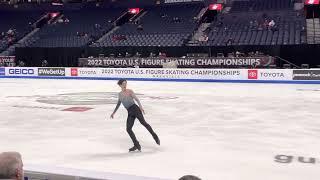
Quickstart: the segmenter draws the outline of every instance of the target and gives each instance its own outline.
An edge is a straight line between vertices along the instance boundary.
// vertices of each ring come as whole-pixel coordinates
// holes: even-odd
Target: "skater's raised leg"
[[[154,132],[152,128],[145,120],[143,115],[141,111],[139,109],[139,112],[137,114],[137,118],[142,125],[148,130],[153,137],[157,144],[160,145],[160,140],[156,133]]]

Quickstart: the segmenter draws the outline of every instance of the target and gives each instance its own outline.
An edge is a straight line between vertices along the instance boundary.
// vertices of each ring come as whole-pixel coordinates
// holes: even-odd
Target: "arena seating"
[[[234,1],[232,5],[232,12],[239,12],[258,11],[265,11],[276,10],[293,9],[293,1],[289,0],[267,0],[269,1],[261,0],[248,0],[244,1]]]
[[[188,5],[165,6],[146,9],[147,13],[137,22],[126,23],[121,27],[113,33],[106,38],[104,42],[100,43],[95,46],[179,46],[183,45],[184,41],[189,39],[193,31],[197,28],[197,22],[193,19],[199,12],[203,6],[202,4],[186,4]],[[139,25],[143,26],[141,30],[138,29]]]
[[[165,6],[148,7],[144,9],[144,15],[139,19],[135,21],[125,23],[107,36],[101,41],[95,42],[100,38],[114,28],[112,22],[124,13],[125,9],[98,7],[94,5],[65,10],[61,12],[64,20],[68,18],[69,22],[57,23],[46,25],[42,28],[19,47],[83,47],[89,45],[93,47],[128,46],[181,46],[186,44],[192,37],[193,33],[199,27],[199,23],[195,18],[204,6],[200,3]],[[306,22],[305,17],[293,10],[293,6],[290,0],[272,0],[268,1],[258,0],[250,0],[248,1],[234,1],[230,13],[220,13],[206,31],[208,37],[208,41],[199,43],[200,46],[252,45],[279,45],[302,44],[306,44]],[[17,12],[13,11],[4,11],[5,15],[0,17],[1,21],[0,32],[5,32],[12,28],[17,29],[17,39],[21,38],[27,33],[31,31],[31,26],[27,23],[36,21],[40,16],[39,11]],[[274,20],[275,24],[274,28],[266,28],[264,22],[266,20]],[[2,38],[0,45],[0,52],[8,47],[8,41]],[[43,5],[42,9],[50,9],[48,5]]]
[[[269,50],[266,46],[280,47],[283,49],[271,52],[286,52],[287,45],[306,45],[317,44],[316,41],[309,41],[311,35],[317,35],[318,19],[314,19],[313,30],[308,25],[305,14],[306,9],[297,10],[293,0],[247,0],[245,1],[235,1],[221,12],[215,13],[203,13],[208,4],[198,2],[192,3],[151,5],[145,6],[130,6],[134,8],[139,7],[141,12],[131,19],[123,15],[128,11],[128,7],[120,7],[106,3],[102,3],[98,6],[94,3],[67,3],[63,6],[53,6],[49,4],[19,4],[19,8],[15,8],[11,5],[0,6],[0,10],[3,16],[0,17],[0,32],[6,32],[11,28],[16,29],[16,39],[11,44],[18,41],[34,29],[30,25],[46,13],[59,11],[63,22],[55,21],[40,27],[32,35],[9,48],[8,39],[0,37],[0,55],[15,55],[27,59],[28,47],[37,52],[36,48],[44,48],[43,51],[50,51],[56,48],[73,47],[77,49],[68,56],[75,60],[81,56],[97,55],[101,54],[118,56],[125,53],[132,54],[139,52],[147,57],[151,52],[157,53],[164,52],[169,56],[182,56],[190,51],[210,52],[212,57],[219,52],[230,51],[234,49],[241,49],[247,53],[253,47],[258,50],[262,47]],[[39,54],[35,59],[40,60],[46,53]],[[268,24],[272,19],[275,23],[272,29]],[[198,32],[203,32],[204,36],[196,36]],[[61,57],[66,63],[68,58]],[[139,47],[146,47],[140,51]],[[32,52],[28,58],[33,57]],[[290,57],[290,52],[286,57]],[[205,14],[202,18],[201,14]],[[198,46],[194,48],[190,46]],[[128,47],[127,49],[121,47]]]
[[[241,12],[219,15],[216,21],[211,24],[210,29],[208,33],[209,40],[206,42],[202,42],[201,45],[208,46],[216,46],[237,45],[279,45],[298,44],[302,44],[306,43],[306,30],[305,32],[306,23],[304,18],[300,16],[297,16],[297,12],[292,11],[288,10],[289,11],[270,11],[258,13],[256,12]],[[268,28],[264,23],[265,20],[269,21],[274,19],[275,25],[273,28]]]
[[[7,48],[10,44],[12,44],[17,41],[23,37],[33,29],[31,25],[38,20],[43,13],[42,11],[32,11],[22,10],[24,11],[18,10],[9,10],[6,8],[1,8],[0,25],[0,34],[1,36],[0,41],[0,52]],[[9,37],[7,33],[11,29],[14,33],[14,35]],[[1,35],[3,32],[6,35],[4,36]]]
[[[40,30],[36,35],[31,38],[31,41],[36,41],[30,47],[79,47],[87,45],[87,44],[96,40],[111,29],[112,23],[123,11],[123,9],[113,9],[97,8],[95,9],[89,8],[73,11],[66,11],[62,13],[64,22],[47,25]],[[67,18],[69,22],[65,22]]]

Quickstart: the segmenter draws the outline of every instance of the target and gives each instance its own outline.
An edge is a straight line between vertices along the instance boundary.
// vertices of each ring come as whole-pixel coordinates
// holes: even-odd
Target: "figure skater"
[[[112,120],[113,119],[115,114],[119,107],[121,103],[122,103],[125,108],[127,109],[128,113],[126,128],[127,131],[129,135],[132,140],[134,145],[133,147],[129,149],[129,152],[137,150],[141,151],[141,146],[134,133],[132,130],[132,128],[134,124],[135,119],[137,118],[140,122],[150,133],[153,137],[155,141],[158,145],[160,145],[160,141],[157,135],[153,130],[151,126],[145,121],[143,114],[144,114],[144,110],[139,100],[135,94],[131,89],[127,89],[127,81],[124,79],[120,79],[117,84],[121,87],[121,91],[118,95],[118,102],[114,111],[111,115]],[[139,107],[135,104],[134,99],[138,103]]]

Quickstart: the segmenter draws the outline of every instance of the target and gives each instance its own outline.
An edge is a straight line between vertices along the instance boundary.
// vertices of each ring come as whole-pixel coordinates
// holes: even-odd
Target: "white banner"
[[[247,76],[249,80],[292,80],[293,74],[293,73],[292,69],[248,69],[250,70],[246,70]]]
[[[42,77],[49,76],[55,78],[62,78],[67,77],[78,78],[118,78],[137,79],[174,80],[246,80],[259,80],[282,81],[293,81],[293,69],[202,69],[198,68],[194,69],[175,69],[167,68],[169,69],[161,68],[64,68],[20,67],[6,67],[0,69],[3,75],[3,70],[5,70],[5,76],[9,76],[24,77],[29,76]]]
[[[21,77],[26,76],[38,76],[38,68],[30,67],[6,67],[5,70],[5,75],[8,76],[23,76]]]
[[[78,77],[99,77],[104,78],[102,77],[117,78],[147,78],[158,79],[197,79],[202,80],[200,79],[221,80],[244,80],[247,76],[246,71],[239,69],[171,69],[155,68],[157,69],[151,68],[70,68],[70,74],[66,74],[67,76]]]

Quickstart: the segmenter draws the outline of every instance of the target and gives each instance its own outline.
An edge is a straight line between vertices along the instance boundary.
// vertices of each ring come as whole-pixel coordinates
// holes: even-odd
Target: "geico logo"
[[[34,74],[34,70],[32,69],[9,69],[9,74],[21,74],[25,75],[30,74]]]

